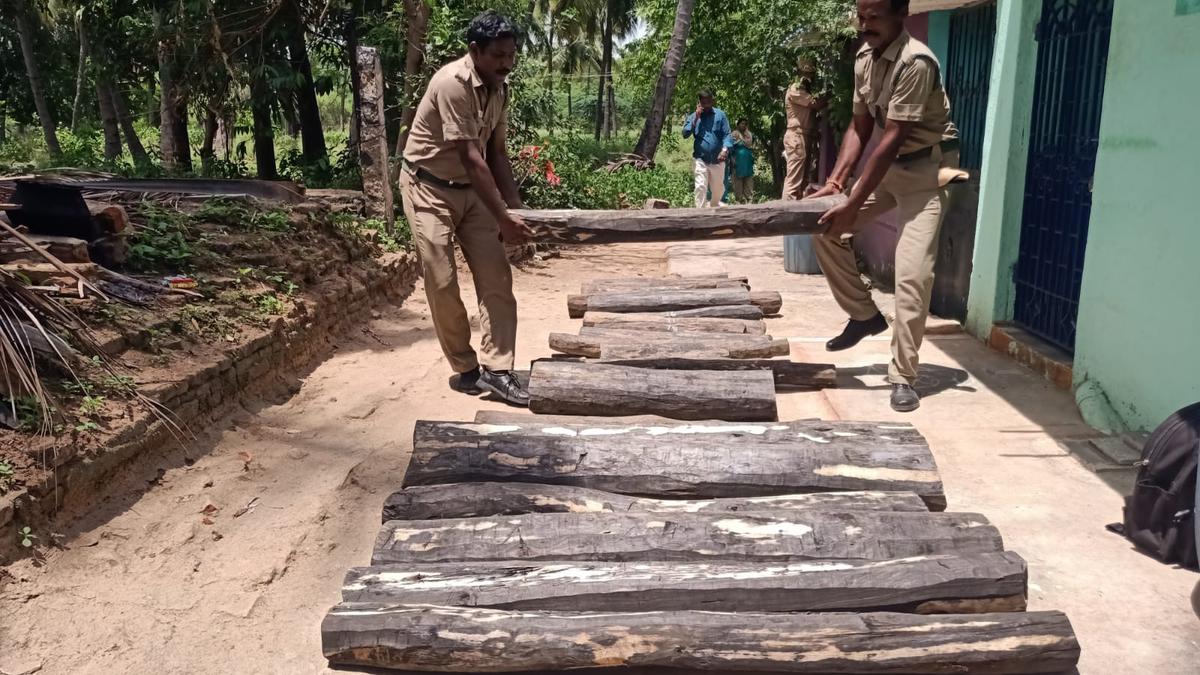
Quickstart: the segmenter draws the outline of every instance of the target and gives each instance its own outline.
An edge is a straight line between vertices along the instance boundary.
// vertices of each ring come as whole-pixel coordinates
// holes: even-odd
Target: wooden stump
[[[767,358],[775,356],[786,356],[790,351],[790,344],[785,340],[763,335],[739,335],[726,333],[637,331],[608,329],[584,326],[579,335],[551,333],[548,342],[551,349],[564,354],[601,359],[605,354],[632,355],[636,359],[645,354],[656,355],[677,355],[684,358],[698,354],[714,358]]]
[[[768,496],[795,493],[853,490],[908,491],[920,495],[935,511],[945,508],[945,498],[936,464],[925,440],[912,427],[866,423],[809,421],[765,424],[703,423],[667,426],[596,426],[541,422],[535,415],[528,423],[488,424],[418,421],[414,429],[412,457],[404,479],[404,486],[487,481],[510,481],[578,486],[638,496],[699,498]],[[534,363],[534,379],[544,362]]]
[[[939,555],[881,561],[837,560],[782,564],[772,563],[590,562],[568,563],[485,562],[352,568],[347,576],[341,594],[344,602],[485,607],[516,610],[661,611],[700,610],[722,612],[897,611],[925,614],[1024,611],[1027,575],[1025,561],[1015,553],[1003,552],[961,556]]]
[[[698,500],[676,500],[639,498],[591,489],[559,485],[485,482],[409,486],[392,494],[385,501],[381,520],[430,520],[452,518],[488,517],[534,513],[617,513],[639,511],[667,513],[734,512],[810,510],[868,510],[924,512],[928,509],[919,496],[910,492],[837,492],[783,495],[765,497]]]
[[[515,210],[534,231],[536,240],[554,243],[578,244],[687,241],[821,233],[826,227],[817,222],[822,214],[834,206],[845,202],[845,196],[836,195],[828,197],[801,201],[777,200],[765,203],[699,209],[607,210]]]
[[[1001,536],[985,517],[977,514],[864,511],[759,511],[751,513],[560,513],[414,521],[387,521],[377,536],[371,565],[515,560],[532,561],[743,561],[782,562],[837,558],[879,560],[938,554],[965,555],[1003,551]]]
[[[625,278],[597,279],[585,282],[581,286],[581,293],[586,295],[651,290],[728,289],[738,289],[749,290],[750,286],[746,277],[672,278],[635,277]]]
[[[755,292],[739,289],[708,289],[664,290],[647,289],[618,293],[604,293],[588,295],[573,295],[568,297],[568,307],[570,318],[582,318],[587,311],[623,313],[677,311],[718,306],[753,305],[761,309],[763,313],[769,315],[778,313],[782,306],[782,298],[778,292]]]
[[[641,675],[658,666],[675,673],[713,672],[722,673],[766,672],[871,675],[882,673],[959,673],[963,675],[1024,675],[1068,672],[1077,664],[1081,650],[1068,618],[1060,612],[1030,612],[931,616],[891,613],[841,613],[813,614],[694,612],[597,613],[579,612],[528,612],[478,608],[347,603],[335,607],[322,621],[322,652],[334,664],[399,668],[411,671],[532,672],[594,667]]]
[[[394,220],[392,192],[384,108],[384,94],[385,84],[379,52],[375,47],[358,46],[356,53],[359,91],[361,95],[358,110],[361,133],[358,150],[358,157],[362,179],[364,200],[367,216],[385,221],[386,229],[391,232]]]
[[[530,410],[535,413],[556,414],[585,414],[599,416],[650,414],[685,420],[718,419],[733,421],[771,421],[777,418],[773,376],[766,372],[656,371],[618,366],[542,361],[533,365],[529,384]]]
[[[617,313],[589,312],[584,315],[583,326],[593,327],[656,332],[690,332],[762,335],[766,333],[765,324],[760,320],[754,321],[728,318],[688,317],[673,317],[652,313]]]

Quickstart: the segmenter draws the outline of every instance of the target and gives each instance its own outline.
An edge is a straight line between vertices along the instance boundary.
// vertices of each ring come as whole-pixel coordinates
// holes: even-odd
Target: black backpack
[[[1148,439],[1142,453],[1141,466],[1132,495],[1126,498],[1123,525],[1112,528],[1127,537],[1140,549],[1165,563],[1172,563],[1194,569],[1199,568],[1196,535],[1196,497],[1197,467],[1200,460],[1200,403],[1196,403],[1177,412],[1160,425]]]

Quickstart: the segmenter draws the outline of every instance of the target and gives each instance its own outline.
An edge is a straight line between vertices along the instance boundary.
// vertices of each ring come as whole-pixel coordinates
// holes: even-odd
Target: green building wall
[[[1200,42],[1200,13],[1189,13],[1189,5],[1172,1],[1116,0],[1088,241],[1086,252],[1074,368],[1077,401],[1088,422],[1101,429],[1152,428],[1178,408],[1200,400],[1200,201]]]

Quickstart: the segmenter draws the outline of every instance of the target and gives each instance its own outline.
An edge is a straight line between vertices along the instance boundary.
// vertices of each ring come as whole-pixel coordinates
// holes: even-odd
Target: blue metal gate
[[[951,112],[961,136],[960,163],[963,169],[977,171],[981,168],[983,142],[986,124],[986,113],[996,33],[996,6],[994,2],[982,6],[957,10],[951,15],[948,51],[945,67],[945,87],[951,103]]]
[[[1015,272],[1016,298],[1014,320],[1032,332],[1069,351],[1073,351],[1084,258],[1092,202],[1091,193],[1097,150],[1114,0],[1043,0],[1042,16],[1037,28],[1038,56],[1018,263]]]

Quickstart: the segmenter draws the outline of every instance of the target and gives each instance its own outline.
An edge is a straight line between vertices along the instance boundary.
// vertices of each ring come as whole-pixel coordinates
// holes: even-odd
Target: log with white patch
[[[692,354],[701,354],[710,358],[766,358],[789,355],[790,343],[785,339],[774,339],[766,335],[758,335],[681,331],[668,332],[612,329],[584,326],[578,335],[563,333],[550,333],[548,343],[554,351],[573,356],[596,358],[611,358],[615,355],[614,348],[634,348],[640,351],[649,348],[655,353],[685,356]]]
[[[836,386],[837,371],[833,364],[795,362],[787,359],[684,358],[671,355],[655,357],[620,357],[619,354],[627,354],[635,350],[618,345],[602,348],[601,361],[613,365],[662,370],[714,370],[718,371],[733,370],[742,371],[763,370],[772,372],[777,387],[792,387],[810,389],[823,388]],[[644,348],[635,351],[644,352]]]
[[[923,512],[928,509],[916,494],[907,492],[836,492],[771,496],[765,497],[698,500],[675,500],[640,498],[573,486],[518,483],[475,482],[408,487],[395,492],[386,499],[381,520],[428,520],[446,518],[486,517],[535,513],[587,513],[645,511],[669,513],[678,512],[736,512],[806,510],[867,510]]]
[[[622,313],[588,312],[583,317],[583,326],[616,329],[676,333],[681,332],[722,333],[760,335],[765,334],[765,323],[761,320],[754,321],[739,319],[699,317],[676,317],[664,316],[654,313]]]
[[[591,425],[665,425],[669,426],[694,424],[694,422],[682,421],[654,415],[608,416],[592,416],[536,414],[515,411],[511,408],[494,410],[478,410],[474,416],[474,422],[484,424],[519,424],[534,423],[547,426],[576,424]]]
[[[877,423],[812,421],[759,423],[698,422],[689,424],[633,425],[559,424],[528,416],[528,420],[494,424],[418,421],[414,427],[412,456],[404,480],[405,486],[478,481],[514,481],[578,486],[637,496],[701,498],[766,496],[793,493],[857,490],[906,491],[916,493],[936,511],[945,508],[945,497],[936,464],[926,440],[910,425]],[[535,377],[542,363],[534,364]]]
[[[837,558],[879,560],[934,554],[973,554],[1003,551],[1001,536],[985,517],[977,514],[862,511],[758,511],[750,513],[559,513],[477,518],[386,522],[378,534],[371,564],[463,562],[492,560],[561,561],[573,560],[602,561],[793,561]]]
[[[728,288],[749,290],[748,277],[725,277],[649,277],[603,278],[584,282],[581,286],[581,294],[586,295],[605,293],[635,291],[647,289],[669,290],[722,289]]]
[[[623,313],[677,311],[716,306],[752,305],[761,309],[763,314],[770,315],[778,313],[782,306],[782,298],[778,292],[754,292],[743,289],[705,289],[659,290],[651,288],[614,293],[603,293],[587,295],[572,295],[567,298],[570,318],[580,318],[590,311]]]
[[[1068,618],[1060,612],[1028,612],[927,616],[893,613],[833,613],[823,614],[683,612],[608,613],[604,612],[541,612],[441,606],[344,603],[334,608],[322,622],[322,649],[333,664],[384,667],[431,672],[523,672],[591,668],[619,669],[621,673],[648,672],[639,669],[660,667],[669,672],[766,672],[852,675],[888,673],[945,673],[1001,675],[1059,673],[1071,670],[1077,664],[1081,650]]]
[[[533,363],[528,387],[531,411],[540,414],[574,414],[600,416],[616,416],[650,414],[685,420],[718,419],[732,421],[769,421],[777,419],[774,379],[770,372],[662,371],[608,365],[547,361]]]
[[[681,610],[790,612],[809,611],[897,611],[923,613],[1025,611],[1026,562],[1015,553],[1002,552],[963,556],[936,555],[880,561],[830,560],[788,563],[596,562],[554,562],[535,564],[511,561],[422,565],[392,565],[350,569],[343,587],[343,601],[485,607],[522,610],[677,611]]]

